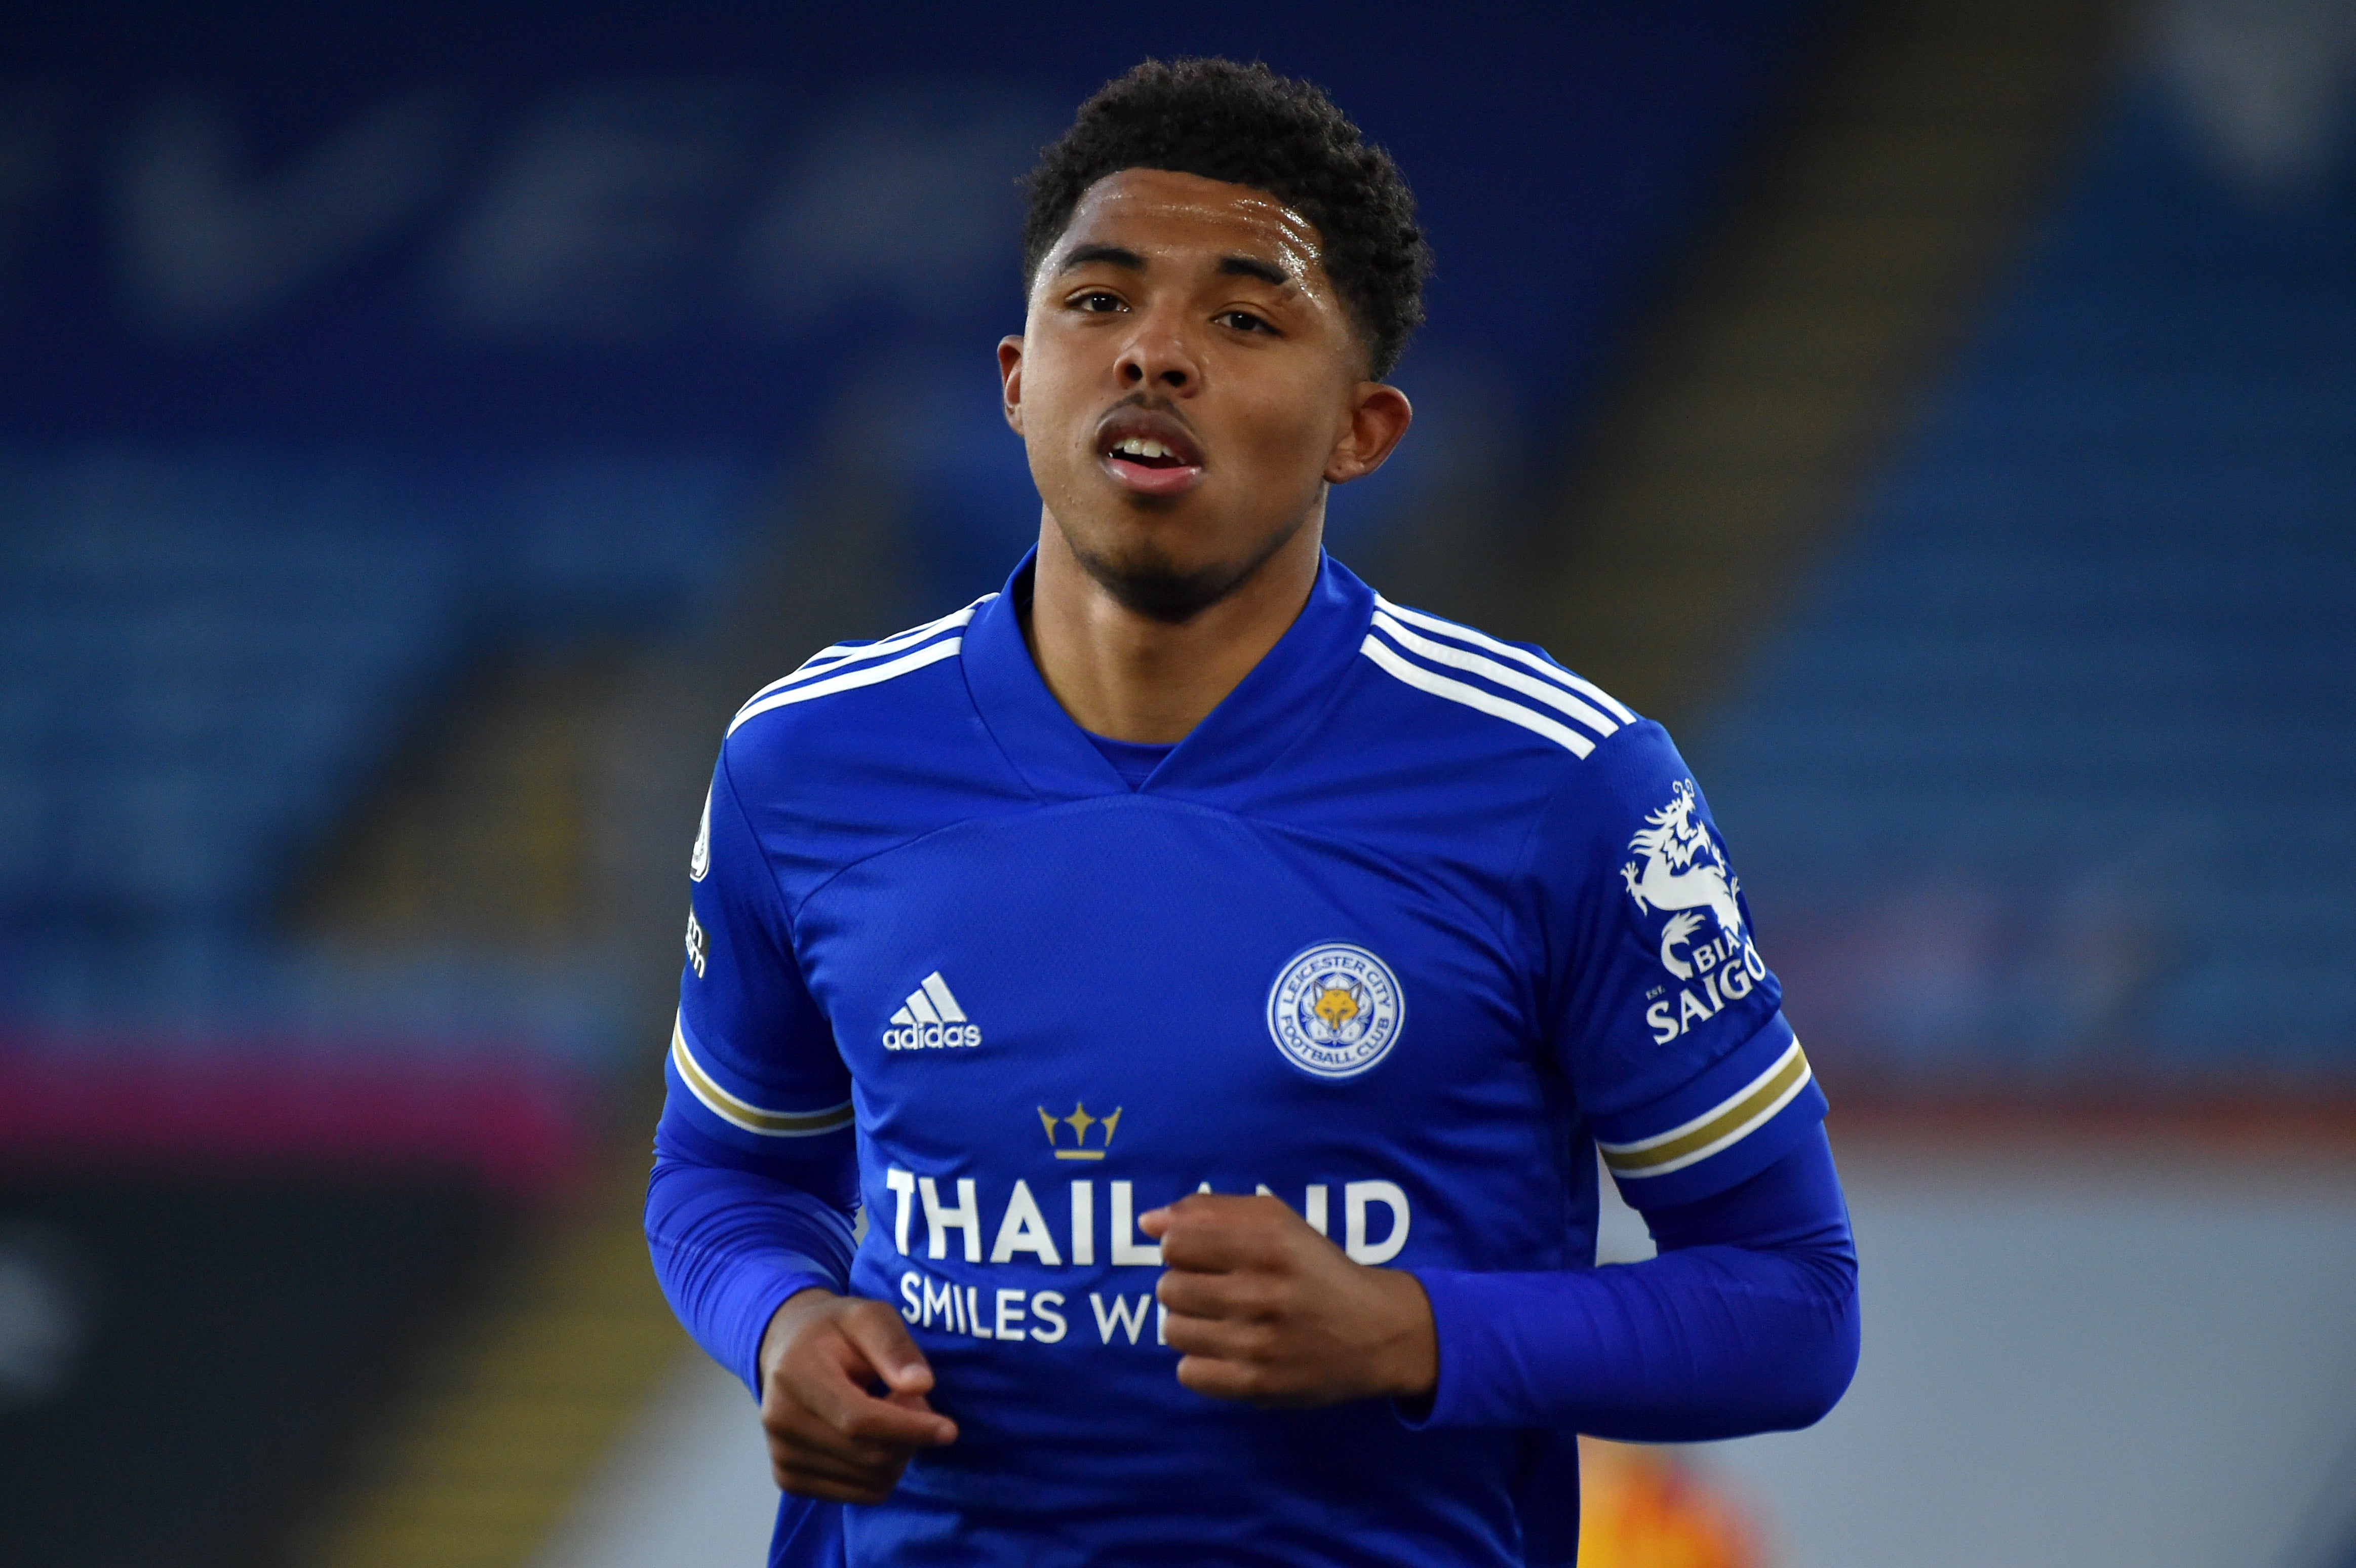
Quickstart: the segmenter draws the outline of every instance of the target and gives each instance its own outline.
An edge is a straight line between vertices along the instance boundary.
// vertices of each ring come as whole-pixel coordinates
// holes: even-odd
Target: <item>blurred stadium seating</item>
[[[0,1012],[19,1033],[267,1033],[289,1028],[273,965],[284,904],[327,839],[487,650],[646,637],[675,628],[712,597],[744,521],[746,477],[723,464],[576,461],[444,477],[437,485],[386,462],[120,450],[0,464],[0,916],[11,936],[0,981]],[[337,1021],[301,1020],[314,1033],[383,1033],[362,1009]]]
[[[2356,1066],[2356,978],[2336,950],[2356,912],[2356,186],[2338,178],[2260,191],[2225,177],[2174,91],[2142,74],[2122,94],[1905,446],[1870,486],[1858,533],[1815,567],[1794,611],[1690,745],[1740,852],[1803,1027],[1833,1072],[1906,1090],[2107,1090],[2346,1078]]]

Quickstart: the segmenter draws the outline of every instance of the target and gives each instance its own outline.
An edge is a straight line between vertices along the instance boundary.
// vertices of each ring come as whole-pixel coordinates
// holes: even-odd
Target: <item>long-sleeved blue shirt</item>
[[[888,1504],[840,1512],[841,1548],[853,1563],[1352,1563],[1362,1533],[1396,1561],[1475,1564],[1535,1561],[1576,1501],[1562,1434],[1717,1435],[1811,1420],[1844,1383],[1856,1334],[1847,1238],[1819,1124],[1825,1107],[1706,802],[1663,731],[1537,652],[1382,600],[1330,561],[1294,626],[1215,713],[1165,756],[1095,745],[1046,693],[1022,639],[1027,563],[999,596],[891,639],[830,649],[745,704],[724,744],[691,867],[691,911],[649,1222],[665,1283],[698,1337],[750,1381],[762,1326],[790,1293],[816,1283],[894,1303],[931,1363],[960,1441],[916,1457]],[[1136,1217],[1202,1186],[1276,1194],[1358,1263],[1414,1271],[1432,1302],[1441,1370],[1428,1411],[1258,1411],[1183,1390],[1152,1301],[1161,1259]],[[1640,1267],[1592,1268],[1598,1162],[1656,1229],[1665,1255]],[[820,1515],[789,1509],[780,1541],[819,1540]]]

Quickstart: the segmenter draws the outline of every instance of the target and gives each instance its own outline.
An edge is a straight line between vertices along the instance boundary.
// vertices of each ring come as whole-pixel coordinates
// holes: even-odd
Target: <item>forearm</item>
[[[706,1351],[759,1394],[758,1356],[762,1334],[779,1305],[796,1292],[815,1285],[843,1293],[851,1254],[851,1219],[823,1189],[832,1185],[814,1172],[807,1184],[719,1161],[710,1149],[667,1128],[658,1141],[658,1157],[648,1188],[645,1224],[655,1272],[681,1324]]]
[[[1855,1253],[1822,1131],[1775,1166],[1721,1197],[1653,1218],[1662,1254],[1643,1263],[1526,1274],[1421,1273],[1440,1344],[1440,1377],[1428,1420],[1431,1424],[1569,1428],[1605,1437],[1646,1441],[1700,1441],[1807,1425],[1824,1415],[1847,1387],[1859,1345]]]

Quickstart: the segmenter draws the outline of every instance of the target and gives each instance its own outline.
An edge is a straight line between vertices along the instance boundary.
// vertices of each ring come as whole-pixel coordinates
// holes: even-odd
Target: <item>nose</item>
[[[1124,387],[1133,390],[1151,388],[1171,392],[1184,392],[1198,383],[1200,371],[1182,324],[1173,312],[1155,310],[1141,315],[1137,329],[1125,346],[1115,371]]]

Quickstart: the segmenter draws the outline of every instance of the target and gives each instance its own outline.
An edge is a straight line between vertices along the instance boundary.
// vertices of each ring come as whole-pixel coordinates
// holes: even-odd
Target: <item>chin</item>
[[[1181,561],[1155,540],[1140,540],[1110,551],[1091,549],[1066,532],[1066,540],[1076,560],[1093,581],[1130,612],[1169,624],[1182,624],[1226,599],[1249,582],[1298,532],[1301,522],[1262,540],[1248,555],[1201,562]]]
[[[1239,567],[1236,563],[1222,561],[1193,565],[1180,563],[1156,548],[1147,547],[1108,555],[1084,552],[1075,548],[1076,556],[1092,579],[1129,611],[1173,625],[1189,620],[1231,595],[1258,568],[1258,560]]]

